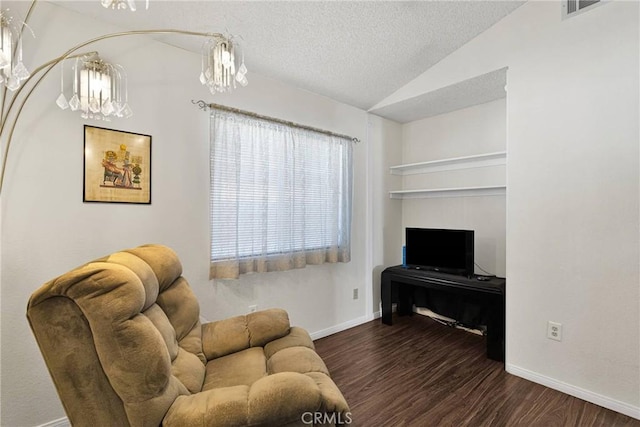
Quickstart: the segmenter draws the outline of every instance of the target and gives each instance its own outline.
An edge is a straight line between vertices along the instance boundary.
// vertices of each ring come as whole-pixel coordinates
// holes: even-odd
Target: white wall
[[[507,114],[507,259],[506,370],[640,419],[640,344],[639,199],[640,195],[639,146],[639,3],[614,0],[563,22],[560,1],[530,1],[378,105],[388,105],[508,65]],[[546,326],[549,319],[563,324],[563,342],[546,339]]]
[[[403,125],[403,146],[402,163],[406,164],[506,151],[506,102],[504,98],[495,101],[420,120]],[[402,236],[406,227],[420,227],[466,229],[474,230],[475,242],[475,261],[481,269],[476,268],[476,273],[483,274],[482,270],[503,277],[505,273],[506,215],[506,197],[496,196],[432,198],[409,199],[394,201],[402,206],[402,226],[399,230]],[[404,190],[503,185],[506,181],[506,167],[502,165],[403,176],[403,185]]]
[[[546,37],[531,42],[532,53],[511,68],[508,76],[509,106],[509,140],[507,262],[508,287],[507,344],[509,365],[575,388],[576,395],[583,390],[605,397],[614,408],[640,418],[639,207],[639,61],[638,2],[608,4],[563,22],[556,21],[554,4],[529,6]],[[544,338],[547,320],[563,323],[563,341],[559,343]]]
[[[389,174],[389,167],[402,163],[402,125],[376,116],[370,116],[369,125],[370,163],[370,188],[371,200],[370,207],[372,214],[372,259],[371,264],[372,288],[371,301],[373,312],[380,311],[381,295],[381,273],[386,267],[402,264],[402,236],[400,232],[402,225],[402,205],[396,200],[390,199],[388,192],[401,186],[401,177]]]
[[[152,135],[152,205],[82,204],[83,123],[78,114],[57,109],[54,102],[59,92],[59,68],[36,90],[24,111],[15,134],[2,195],[1,277],[1,425],[14,426],[38,425],[65,416],[25,318],[28,296],[44,282],[86,261],[120,249],[151,242],[172,246],[183,260],[184,272],[200,301],[203,317],[213,320],[246,312],[250,304],[263,308],[278,306],[287,309],[293,322],[319,335],[372,318],[372,242],[379,242],[384,220],[374,220],[371,209],[381,196],[372,197],[373,161],[378,161],[389,135],[398,131],[392,123],[372,117],[375,129],[368,144],[369,117],[366,112],[250,73],[250,85],[230,95],[213,97],[197,82],[200,56],[154,42],[145,37],[113,39],[93,46],[105,59],[124,65],[128,73],[131,105],[135,112],[133,119],[91,124]],[[346,264],[314,266],[288,272],[247,275],[236,281],[209,281],[208,276],[209,233],[208,216],[208,153],[209,115],[191,104],[191,99],[203,99],[351,135],[363,141],[354,148],[354,211],[352,261]],[[46,3],[38,4],[30,22],[37,34],[37,40],[25,40],[25,61],[31,68],[65,51],[69,46],[97,35],[118,31]],[[352,288],[360,289],[360,299],[352,300]],[[27,5],[2,5],[18,11]]]

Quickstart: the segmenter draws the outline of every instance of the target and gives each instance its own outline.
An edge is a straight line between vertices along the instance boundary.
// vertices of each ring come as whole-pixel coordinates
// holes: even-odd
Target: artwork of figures
[[[103,202],[151,204],[151,136],[101,128],[85,125],[84,130],[84,181],[83,202]]]

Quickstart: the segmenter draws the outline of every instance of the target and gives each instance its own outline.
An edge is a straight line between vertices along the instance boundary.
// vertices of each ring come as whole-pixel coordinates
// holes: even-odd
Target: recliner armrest
[[[281,309],[268,309],[244,315],[202,324],[202,344],[205,357],[209,360],[246,349],[250,347],[263,346],[273,340],[286,336],[291,329],[287,312]]]

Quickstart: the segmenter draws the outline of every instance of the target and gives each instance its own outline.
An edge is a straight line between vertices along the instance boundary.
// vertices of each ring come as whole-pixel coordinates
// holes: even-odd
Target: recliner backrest
[[[27,308],[28,319],[72,425],[109,425],[158,426],[176,396],[199,392],[204,381],[205,367],[198,302],[182,274],[182,266],[176,254],[170,248],[159,245],[148,245],[119,252],[83,265],[45,284],[32,295]]]

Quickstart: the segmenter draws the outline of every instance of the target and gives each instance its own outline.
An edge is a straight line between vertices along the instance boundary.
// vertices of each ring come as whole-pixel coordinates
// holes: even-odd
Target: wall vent
[[[563,14],[563,18],[571,17],[583,12],[589,10],[603,2],[600,0],[564,0],[562,4]]]

